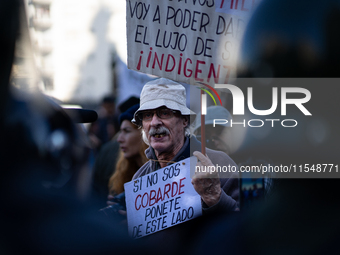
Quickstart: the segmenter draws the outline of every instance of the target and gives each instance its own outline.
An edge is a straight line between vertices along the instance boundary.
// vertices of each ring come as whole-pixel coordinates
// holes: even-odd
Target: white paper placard
[[[212,85],[216,83],[226,83],[234,76],[239,45],[251,13],[260,0],[181,0],[165,1],[143,0],[127,0],[126,8],[127,32],[128,68],[134,70],[190,84],[202,83]]]
[[[171,227],[202,215],[201,198],[194,189],[191,183],[190,172],[190,165],[196,166],[197,157],[191,157],[131,181],[124,185],[126,196],[126,201],[128,225],[129,234],[134,238],[139,238],[162,230]]]

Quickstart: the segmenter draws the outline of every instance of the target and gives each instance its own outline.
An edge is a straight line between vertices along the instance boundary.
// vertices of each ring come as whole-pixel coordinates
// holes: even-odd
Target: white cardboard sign
[[[128,68],[134,70],[190,84],[203,83],[212,85],[216,83],[228,83],[229,79],[235,76],[235,67],[240,41],[244,32],[245,26],[251,14],[259,0],[165,0],[161,1],[147,0],[127,0],[126,8],[127,30]]]
[[[126,195],[126,199],[128,226],[129,234],[134,238],[139,238],[179,224],[202,215],[201,198],[194,189],[191,183],[190,172],[190,165],[196,165],[197,157],[191,157],[131,181],[124,185]]]

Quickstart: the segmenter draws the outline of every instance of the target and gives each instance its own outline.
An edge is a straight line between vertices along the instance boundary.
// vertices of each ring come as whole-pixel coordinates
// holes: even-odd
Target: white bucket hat
[[[194,117],[197,115],[186,106],[186,92],[185,87],[178,83],[168,79],[164,78],[159,79],[153,80],[145,84],[142,90],[140,98],[140,105],[139,109],[135,113],[132,122],[137,125],[141,126],[141,121],[137,116],[140,111],[156,109],[162,106],[164,106],[170,109],[180,111],[182,115],[190,115]]]

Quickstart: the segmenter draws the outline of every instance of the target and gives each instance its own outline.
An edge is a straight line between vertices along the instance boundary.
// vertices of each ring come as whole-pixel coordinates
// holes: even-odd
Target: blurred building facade
[[[22,34],[17,53],[17,64],[14,69],[15,83],[20,88],[40,90],[44,93],[65,103],[92,105],[98,103],[106,94],[115,94],[118,103],[133,95],[139,96],[142,86],[152,77],[126,69],[126,34],[125,17],[126,5],[125,1],[93,0],[23,0],[23,15]]]

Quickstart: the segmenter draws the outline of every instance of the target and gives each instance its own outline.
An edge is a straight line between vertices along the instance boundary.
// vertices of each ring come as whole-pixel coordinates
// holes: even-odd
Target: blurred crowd
[[[0,254],[40,253],[45,254],[79,254],[108,253],[129,254],[135,252],[151,254],[167,253],[167,248],[158,243],[153,247],[142,239],[133,240],[128,236],[124,210],[124,183],[130,181],[136,172],[147,160],[144,152],[148,147],[143,141],[140,130],[131,121],[140,103],[139,98],[132,96],[117,106],[115,95],[104,96],[97,110],[75,109],[65,109],[52,99],[42,94],[25,94],[11,86],[10,77],[19,25],[19,0],[6,0],[0,2],[0,86],[1,196],[1,225]],[[338,216],[339,204],[337,193],[339,183],[338,179],[294,179],[274,180],[259,184],[245,190],[245,196],[254,199],[257,195],[266,193],[260,187],[271,187],[271,196],[264,201],[260,200],[238,213],[193,220],[184,246],[177,252],[198,254],[219,252],[243,254],[336,254],[339,249],[337,244],[339,224]],[[242,44],[239,77],[282,78],[310,77],[315,78],[340,77],[339,27],[340,23],[340,2],[335,0],[319,1],[271,1],[263,0],[250,21]],[[314,149],[304,144],[302,137],[292,141],[300,145],[296,148],[276,148],[277,158],[288,158],[290,164],[301,159],[316,158],[321,163],[338,162],[339,146],[339,111],[338,94],[332,92],[326,99],[320,95],[318,102],[311,106],[313,113],[331,117],[330,125],[333,139],[330,147]],[[227,124],[220,125],[217,132],[210,132],[214,116],[232,117],[229,111],[221,106],[208,107],[208,116],[213,119],[206,119],[206,146],[211,149],[223,151],[238,163],[259,152],[272,153],[272,148],[264,143],[249,146],[232,155],[228,143],[230,128]],[[192,126],[192,133],[200,139],[200,118]],[[331,104],[326,115],[321,111],[319,105],[326,104],[331,101],[338,103]],[[90,123],[85,129],[84,123]],[[271,136],[280,136],[279,132]]]

